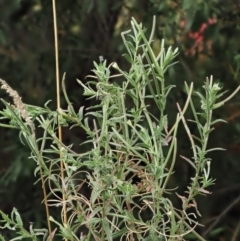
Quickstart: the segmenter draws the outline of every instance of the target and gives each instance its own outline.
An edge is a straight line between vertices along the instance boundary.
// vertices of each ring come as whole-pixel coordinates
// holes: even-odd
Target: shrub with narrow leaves
[[[174,65],[174,61],[178,54],[178,50],[171,47],[166,48],[162,39],[161,49],[157,56],[153,53],[152,46],[154,39],[155,18],[151,35],[147,38],[143,26],[132,19],[131,23],[132,27],[131,31],[123,32],[122,36],[127,52],[124,56],[131,66],[128,71],[123,70],[117,63],[107,65],[107,61],[101,59],[99,63],[94,62],[93,75],[87,76],[88,83],[77,80],[84,90],[84,95],[88,98],[97,100],[96,104],[86,109],[84,114],[84,106],[77,111],[73,107],[63,84],[63,91],[68,106],[66,110],[60,109],[53,111],[46,106],[40,107],[24,104],[18,94],[4,80],[0,81],[2,87],[13,99],[13,106],[3,100],[6,108],[0,112],[0,120],[9,120],[9,124],[0,124],[4,127],[19,129],[20,140],[30,148],[30,158],[37,163],[35,172],[42,184],[48,224],[48,229],[35,229],[34,224],[30,224],[28,230],[24,226],[19,214],[15,208],[10,217],[0,211],[1,217],[1,228],[11,230],[17,234],[13,240],[29,239],[38,240],[38,236],[43,236],[43,240],[57,240],[57,234],[68,240],[93,240],[98,241],[109,240],[167,240],[171,241],[182,240],[191,232],[199,240],[205,240],[194,230],[198,225],[198,213],[196,196],[209,194],[208,187],[214,183],[210,173],[211,165],[211,159],[207,157],[209,152],[222,149],[217,147],[212,149],[208,149],[208,140],[215,124],[222,121],[221,119],[213,120],[212,116],[213,111],[231,98],[239,89],[225,99],[221,100],[225,92],[218,84],[213,82],[213,78],[207,79],[203,87],[203,93],[193,91],[193,82],[189,85],[185,82],[185,88],[188,95],[185,105],[181,107],[177,102],[175,123],[169,125],[166,105],[170,91],[174,86],[169,84],[165,78],[167,70]],[[174,173],[175,160],[179,157],[177,152],[178,128],[181,121],[190,140],[190,147],[193,153],[191,157],[180,156],[194,169],[194,173],[184,195],[167,189],[170,178]],[[58,125],[71,128],[82,128],[88,137],[82,145],[86,145],[87,152],[77,153],[72,149],[72,143],[63,143],[57,136]],[[60,222],[49,214],[48,206],[62,207],[67,209],[66,221]],[[182,201],[182,210],[177,209],[171,201],[169,193],[176,195]],[[201,109],[197,111],[192,101],[193,92],[199,97]],[[197,127],[198,136],[192,134],[188,125],[189,121],[194,122]],[[192,111],[192,120],[186,120],[185,113],[189,107]],[[43,136],[39,137],[36,133],[37,128],[42,129]],[[50,223],[55,223],[59,229],[52,231]],[[60,169],[60,162],[64,167],[64,177]],[[84,194],[83,188],[88,189],[88,195]],[[4,236],[0,236],[0,240],[5,240]],[[45,190],[51,190],[48,195]],[[119,73],[111,75],[113,71]],[[154,107],[149,103],[154,103]]]

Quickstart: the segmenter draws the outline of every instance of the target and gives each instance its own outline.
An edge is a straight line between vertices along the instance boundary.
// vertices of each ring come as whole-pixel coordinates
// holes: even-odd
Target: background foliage
[[[213,75],[215,81],[220,81],[229,92],[233,91],[239,84],[240,52],[239,40],[240,30],[240,1],[225,1],[219,0],[205,1],[175,0],[75,0],[74,2],[58,1],[57,9],[58,13],[59,42],[60,64],[61,74],[67,73],[66,83],[68,92],[75,107],[87,106],[92,103],[84,99],[82,95],[82,88],[76,83],[76,78],[83,80],[93,67],[92,61],[98,61],[99,56],[103,56],[110,63],[115,61],[123,67],[126,63],[121,55],[124,47],[120,35],[121,31],[129,29],[130,20],[132,16],[150,30],[153,14],[157,19],[157,33],[155,37],[160,40],[164,38],[167,45],[173,45],[180,48],[179,64],[169,70],[168,81],[178,87],[170,95],[171,101],[168,107],[175,113],[176,109],[176,102],[183,102],[186,97],[183,87],[183,81],[194,82],[195,86],[202,88],[206,76]],[[0,0],[0,75],[23,97],[23,101],[30,104],[41,105],[51,99],[50,107],[55,109],[55,81],[52,10],[51,1]],[[240,129],[239,120],[239,95],[214,114],[219,118],[227,119],[229,123],[225,125],[219,124],[215,126],[215,131],[210,140],[210,146],[221,146],[228,151],[212,154],[213,164],[212,169],[213,175],[217,180],[216,184],[212,189],[212,196],[200,199],[199,208],[203,216],[202,223],[211,229],[207,235],[213,235],[216,240],[238,240],[233,239],[240,225],[239,214],[239,175],[240,171],[239,158]],[[0,181],[0,209],[9,213],[15,206],[23,214],[27,225],[32,220],[40,226],[42,218],[37,210],[44,209],[40,204],[42,198],[41,191],[37,185],[33,185],[35,178],[32,173],[34,164],[28,159],[28,150],[21,145],[15,132],[0,128],[0,168],[1,172]],[[182,175],[172,181],[172,186],[184,186],[189,180],[191,173],[190,166],[178,157],[177,168],[181,171]],[[72,135],[65,129],[64,134],[64,140],[66,144],[75,143],[75,148],[80,150],[79,144],[86,138],[83,133],[79,132]],[[183,133],[178,155],[187,155],[187,137]],[[5,93],[1,90],[0,98],[8,98]],[[156,52],[160,47],[160,42],[155,44]],[[204,227],[200,232],[204,233],[209,229]],[[215,227],[210,226],[217,220]]]

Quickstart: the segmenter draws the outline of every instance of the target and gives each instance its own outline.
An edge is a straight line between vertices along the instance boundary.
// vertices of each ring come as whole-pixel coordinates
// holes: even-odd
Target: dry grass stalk
[[[1,89],[5,90],[13,100],[14,106],[19,112],[21,116],[31,128],[33,130],[34,130],[34,126],[30,116],[29,115],[25,106],[23,102],[22,103],[22,99],[19,95],[18,92],[12,89],[7,83],[7,82],[2,79],[0,79]]]

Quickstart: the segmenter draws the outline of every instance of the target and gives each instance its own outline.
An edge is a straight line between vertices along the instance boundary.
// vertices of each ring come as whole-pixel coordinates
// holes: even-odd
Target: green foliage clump
[[[210,194],[207,188],[215,182],[211,177],[211,159],[206,155],[211,152],[222,148],[207,148],[209,136],[213,129],[213,125],[224,120],[219,119],[213,120],[213,111],[224,104],[237,92],[239,88],[224,100],[220,100],[224,93],[218,83],[213,83],[212,77],[206,81],[203,87],[205,93],[195,92],[200,99],[201,107],[198,111],[192,101],[193,83],[189,85],[185,83],[187,98],[182,109],[177,102],[175,121],[169,129],[167,104],[169,92],[175,86],[169,85],[165,77],[167,70],[174,65],[173,61],[178,54],[178,49],[166,48],[163,40],[159,52],[156,56],[151,48],[155,27],[155,17],[152,32],[148,40],[145,34],[145,29],[133,19],[131,20],[132,31],[123,32],[122,36],[127,52],[124,56],[130,64],[130,69],[126,71],[122,70],[117,63],[113,63],[108,66],[106,60],[101,59],[99,64],[94,62],[93,76],[88,76],[91,80],[85,84],[78,79],[78,83],[84,88],[84,95],[91,99],[96,99],[98,103],[88,108],[84,115],[84,106],[76,112],[68,97],[63,80],[63,91],[68,106],[66,110],[60,109],[53,111],[46,106],[40,107],[28,105],[23,103],[19,94],[15,91],[4,81],[0,80],[2,88],[13,98],[13,106],[2,100],[6,108],[0,112],[0,119],[9,121],[9,124],[1,124],[1,126],[17,129],[22,143],[27,144],[31,151],[30,159],[36,162],[35,175],[39,175],[42,185],[48,225],[48,229],[35,229],[34,224],[30,224],[29,230],[25,228],[18,211],[14,208],[10,218],[1,211],[1,228],[15,231],[17,236],[11,240],[29,239],[38,241],[38,236],[43,236],[43,240],[53,240],[59,235],[66,240],[154,240],[183,240],[186,235],[191,233],[200,240],[206,240],[195,231],[198,224],[198,212],[196,196]],[[177,134],[180,121],[182,122],[188,136],[193,157],[180,156],[190,164],[194,173],[184,195],[176,194],[182,203],[182,210],[177,209],[172,203],[170,194],[174,194],[175,190],[168,189],[169,180],[174,173],[175,162],[177,158]],[[90,147],[86,152],[78,153],[73,150],[72,145],[66,146],[56,134],[58,128],[67,126],[71,128],[81,128],[86,132],[87,140],[81,145]],[[192,134],[184,114],[189,107],[193,114],[193,121],[197,127],[198,136]],[[62,217],[60,221],[49,213],[49,206],[62,207]],[[148,103],[149,99],[154,102],[158,110],[158,114],[153,113],[152,108]],[[84,193],[82,187],[87,185],[89,193]],[[113,78],[120,78],[121,84],[114,82]],[[119,73],[111,75],[111,68]],[[37,129],[41,129],[42,133],[40,138]],[[58,227],[54,230],[50,227],[54,224]],[[6,239],[0,236],[1,241]]]

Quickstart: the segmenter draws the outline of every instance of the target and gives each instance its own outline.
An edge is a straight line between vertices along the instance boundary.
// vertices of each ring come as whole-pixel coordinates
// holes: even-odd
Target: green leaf
[[[22,236],[19,236],[17,237],[12,239],[9,241],[21,240],[27,237]]]
[[[4,221],[8,224],[14,224],[14,222],[7,216],[9,215],[7,215],[0,210],[0,214],[1,214]],[[1,222],[3,222],[2,220]]]
[[[0,241],[6,241],[4,237],[0,234]]]
[[[215,237],[219,234],[226,230],[226,228],[224,227],[221,227],[217,228],[211,231],[209,234],[210,237]]]
[[[128,230],[125,226],[124,228],[118,231],[113,233],[112,236],[113,239],[120,237],[121,237],[128,232]]]
[[[136,149],[137,148],[134,148],[127,142],[126,141],[118,132],[117,130],[112,127],[112,129],[116,136],[126,145],[127,149],[131,150],[133,153],[144,161],[147,159],[139,153]]]
[[[30,132],[29,129],[28,129],[23,121],[18,115],[15,111],[6,101],[2,100],[2,101],[6,106],[9,111],[10,111],[12,119],[17,123],[20,128],[21,126],[22,131],[23,129],[24,131],[29,133]]]
[[[22,228],[23,224],[21,217],[16,208],[14,208],[13,211],[14,212],[17,223],[19,225],[20,225]]]
[[[92,191],[91,198],[91,203],[94,204],[96,200],[100,195],[103,190],[100,188],[96,189],[98,188],[94,188]]]
[[[127,61],[131,64],[133,64],[133,60],[131,58],[129,54],[123,54],[123,55]]]
[[[112,241],[112,234],[109,223],[107,220],[108,219],[103,218],[102,221],[102,226],[105,233],[107,237],[107,239],[108,241]]]
[[[205,153],[208,153],[214,151],[224,151],[227,149],[221,148],[213,148],[206,150]]]
[[[80,107],[80,108],[78,112],[78,116],[80,122],[83,118],[83,114],[84,106]]]
[[[132,54],[134,55],[136,53],[136,49],[135,48],[131,42],[127,42],[128,46],[131,51]]]
[[[91,129],[89,127],[88,121],[88,118],[85,118],[84,120],[84,124],[87,129]]]
[[[213,125],[220,122],[227,123],[227,121],[222,119],[217,119],[213,121],[212,120],[211,125]]]

